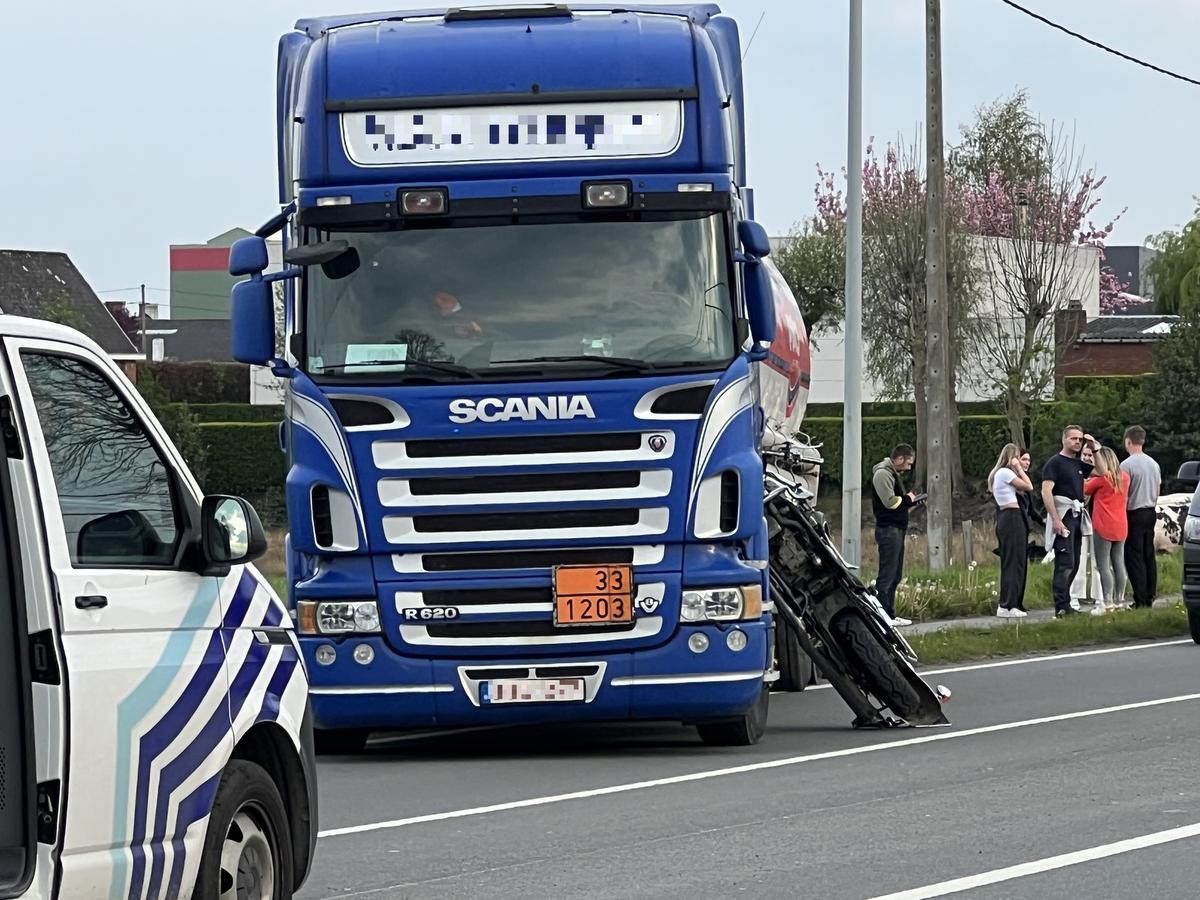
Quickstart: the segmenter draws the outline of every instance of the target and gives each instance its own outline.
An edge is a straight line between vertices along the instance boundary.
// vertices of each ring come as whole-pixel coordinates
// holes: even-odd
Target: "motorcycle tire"
[[[921,698],[900,669],[862,619],[855,612],[845,611],[832,622],[832,630],[839,640],[843,649],[857,664],[869,690],[898,716],[905,718],[919,714],[922,705]]]

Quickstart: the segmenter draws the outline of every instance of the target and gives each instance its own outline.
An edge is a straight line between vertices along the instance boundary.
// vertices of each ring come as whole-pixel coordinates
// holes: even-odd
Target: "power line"
[[[1005,4],[1028,16],[1068,35],[1113,55],[1151,70],[1158,73],[1200,87],[1200,80],[1195,79],[1169,70],[1117,50],[1070,29],[1022,6],[1012,0],[1000,0]]]

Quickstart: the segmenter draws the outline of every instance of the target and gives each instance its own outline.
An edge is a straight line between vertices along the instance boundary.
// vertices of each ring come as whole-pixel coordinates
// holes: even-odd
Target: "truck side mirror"
[[[1178,471],[1176,479],[1187,486],[1194,487],[1200,484],[1200,461],[1194,460],[1183,463]]]
[[[347,277],[360,267],[360,258],[356,248],[352,247],[346,240],[335,240],[298,246],[290,249],[285,253],[284,260],[290,264],[301,267],[320,265],[325,276],[332,280]]]
[[[275,322],[272,283],[259,279],[240,282],[234,285],[232,292],[231,331],[231,354],[236,361],[253,365],[267,365],[275,356]]]
[[[205,498],[202,505],[201,518],[202,555],[206,570],[221,570],[233,565],[248,563],[260,557],[267,550],[267,541],[262,524],[254,508],[246,501],[237,497],[215,495]]]
[[[251,236],[240,239],[234,243],[230,250],[228,268],[230,274],[234,276],[254,275],[262,273],[269,266],[269,258],[266,242],[262,237]]]
[[[745,299],[752,337],[756,346],[751,353],[751,359],[763,359],[766,355],[766,347],[774,341],[777,328],[773,290],[766,266],[756,260],[744,263],[743,278]]]
[[[738,238],[743,250],[747,255],[756,259],[761,259],[769,255],[771,250],[769,238],[765,229],[759,223],[748,220],[744,220],[738,223]]]

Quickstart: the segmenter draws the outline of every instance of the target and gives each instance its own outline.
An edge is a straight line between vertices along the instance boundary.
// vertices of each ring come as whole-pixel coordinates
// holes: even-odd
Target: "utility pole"
[[[862,0],[849,0],[849,29],[847,187],[845,298],[843,440],[842,556],[853,565],[858,565],[861,557],[862,469],[862,170]]]
[[[927,216],[926,269],[928,381],[926,387],[928,399],[928,486],[927,533],[930,569],[936,572],[947,568],[952,550],[952,484],[948,435],[950,392],[950,372],[948,296],[946,267],[944,146],[942,103],[940,20],[940,0],[926,0],[927,125],[926,129],[927,163]]]
[[[140,290],[139,313],[139,321],[141,342],[141,350],[144,361],[148,361],[147,346],[146,309],[145,285],[141,283]]]

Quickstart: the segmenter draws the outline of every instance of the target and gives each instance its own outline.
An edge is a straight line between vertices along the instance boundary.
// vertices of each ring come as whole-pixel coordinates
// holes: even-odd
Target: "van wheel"
[[[735,720],[696,724],[697,731],[703,743],[712,746],[748,746],[757,744],[765,732],[768,716],[770,693],[770,685],[764,685],[758,699],[747,713]]]
[[[1190,633],[1193,640],[1196,644],[1200,644],[1200,609],[1192,607],[1187,607],[1187,613]]]
[[[370,732],[364,729],[337,729],[333,730],[317,729],[314,733],[314,745],[317,755],[350,755],[361,753],[365,748]]]
[[[267,772],[255,763],[235,759],[227,763],[208,823],[194,896],[219,900],[286,900],[293,895],[293,862],[287,815],[278,790]]]

